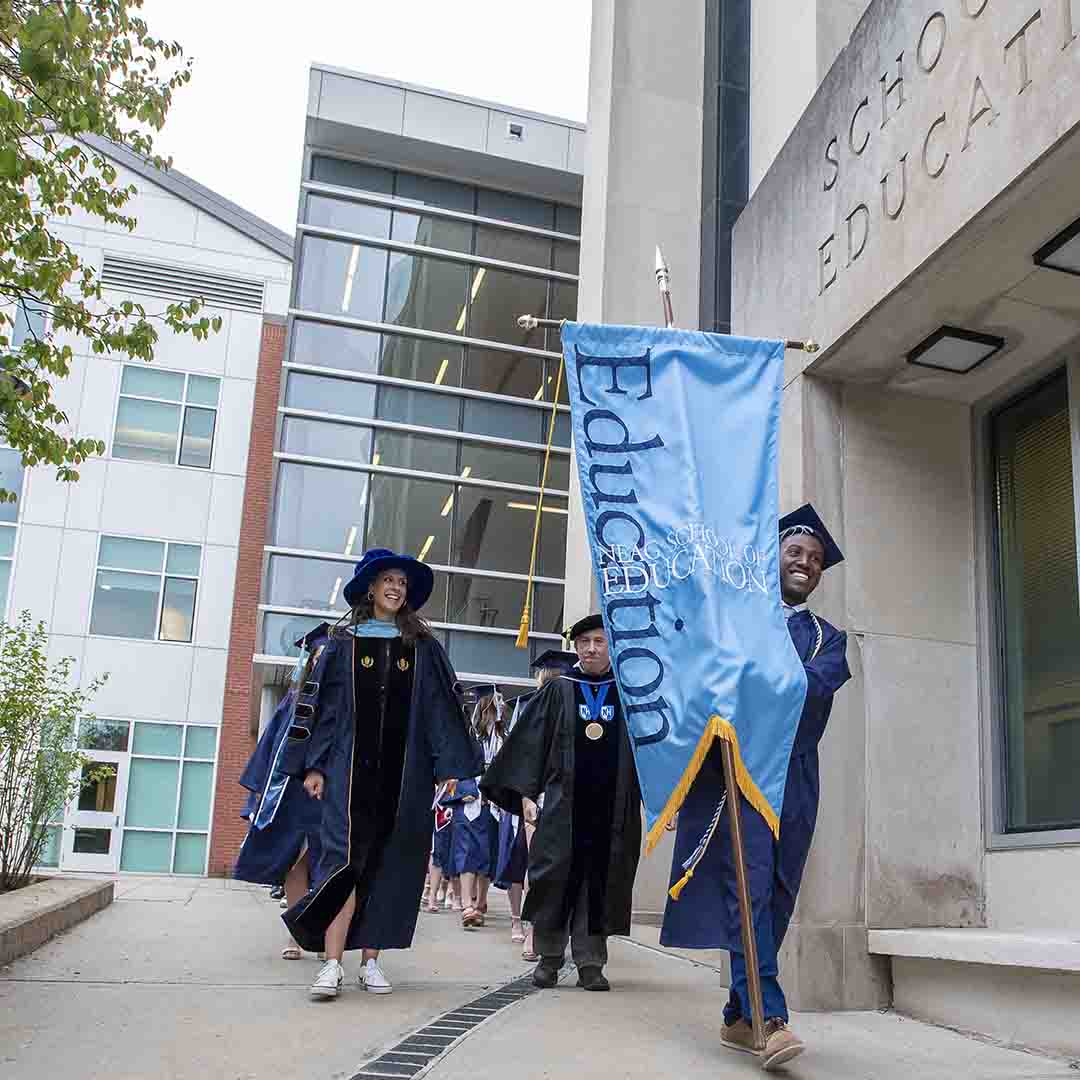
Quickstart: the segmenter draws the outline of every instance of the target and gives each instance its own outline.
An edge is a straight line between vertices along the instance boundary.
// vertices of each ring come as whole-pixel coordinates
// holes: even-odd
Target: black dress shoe
[[[274,900],[279,900],[285,897],[285,893],[284,886],[279,884],[272,887],[269,892],[269,897]]]
[[[579,967],[578,986],[590,991],[610,991],[610,984],[604,975],[601,968],[597,966]]]
[[[557,985],[561,964],[555,961],[542,958],[533,973],[532,979],[535,986],[542,989],[551,989]]]

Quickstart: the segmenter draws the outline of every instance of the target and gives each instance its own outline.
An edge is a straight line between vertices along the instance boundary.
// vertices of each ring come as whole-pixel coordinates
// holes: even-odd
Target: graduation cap
[[[592,631],[604,629],[602,617],[598,612],[587,616],[579,620],[571,627],[565,631],[563,636],[575,641],[579,636]]]
[[[545,669],[552,669],[562,672],[570,670],[578,661],[576,653],[555,649],[549,649],[538,656],[531,662],[530,669],[534,671]]]
[[[779,519],[779,535],[781,542],[792,535],[809,535],[815,537],[822,545],[824,553],[823,571],[844,561],[844,556],[812,505],[808,503]]]

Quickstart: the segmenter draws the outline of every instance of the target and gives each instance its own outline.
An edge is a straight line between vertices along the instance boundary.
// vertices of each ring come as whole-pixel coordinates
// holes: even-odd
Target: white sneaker
[[[337,960],[330,959],[323,964],[317,977],[310,988],[310,996],[316,1000],[337,998],[343,979],[343,967]]]
[[[367,992],[379,994],[390,994],[394,988],[381,969],[376,959],[370,959],[366,963],[363,971],[357,979]]]

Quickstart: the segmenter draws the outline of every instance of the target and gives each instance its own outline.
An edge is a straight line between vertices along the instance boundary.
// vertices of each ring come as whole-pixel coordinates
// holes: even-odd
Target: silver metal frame
[[[528,575],[509,571],[496,571],[427,562],[432,570],[450,574],[474,577],[483,577],[524,583],[528,581]],[[352,563],[358,558],[356,554],[329,553],[315,550],[292,548],[274,545],[265,545],[264,550],[267,554],[334,562]],[[540,576],[533,576],[534,583],[565,586],[565,579]]]
[[[304,181],[301,186],[302,193],[320,194],[345,200],[395,210],[400,210],[415,214],[443,218],[562,241],[580,246],[580,236],[562,232],[439,207],[396,196],[390,196],[313,181]],[[297,223],[298,229],[304,224],[302,204]],[[419,175],[411,170],[397,170]],[[559,206],[558,200],[549,200]]]
[[[382,334],[411,337],[447,344],[505,352],[531,357],[561,361],[563,356],[559,352],[485,339],[474,338],[464,335],[358,318],[341,314],[291,306],[287,314],[293,318],[311,322],[318,322]]]
[[[536,496],[543,490],[545,497],[569,498],[569,492],[559,489],[545,489],[506,482],[481,479],[456,475],[413,470],[397,466],[378,465],[312,456],[285,451],[274,451],[274,460],[333,468],[345,471],[361,472],[394,476],[406,479],[416,479],[454,486],[476,487]]]
[[[281,416],[361,427],[456,440],[500,448],[528,451],[543,454],[546,449],[545,445],[449,429],[434,428],[381,419],[369,419],[280,405],[278,411]],[[550,452],[570,457],[571,448],[553,445]]]
[[[463,387],[446,386],[441,384],[427,383],[374,373],[354,371],[286,361],[282,365],[283,372],[293,371],[349,381],[388,385],[421,392],[438,393],[509,405],[538,408],[550,414],[552,407],[552,401],[521,398]],[[560,413],[569,415],[569,406],[559,403],[556,409]]]
[[[469,253],[344,231],[325,226],[297,223],[297,235],[318,237],[365,247],[439,259],[503,271],[529,275],[576,285],[579,279],[577,275],[527,264],[514,263]]]
[[[290,616],[317,618],[332,621],[339,619],[344,614],[341,610],[305,608],[270,604],[258,604],[259,614],[278,614]],[[462,624],[433,621],[428,624],[435,629],[476,633],[487,635],[516,638],[519,632],[517,628],[490,627],[471,624]],[[561,634],[539,631],[529,631],[530,639],[563,641]]]

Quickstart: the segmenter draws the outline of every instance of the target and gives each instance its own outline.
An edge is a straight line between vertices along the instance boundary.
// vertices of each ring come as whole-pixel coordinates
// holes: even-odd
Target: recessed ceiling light
[[[914,365],[957,374],[965,374],[977,367],[1004,347],[1005,342],[1003,338],[951,326],[942,326],[907,354],[907,362]]]

